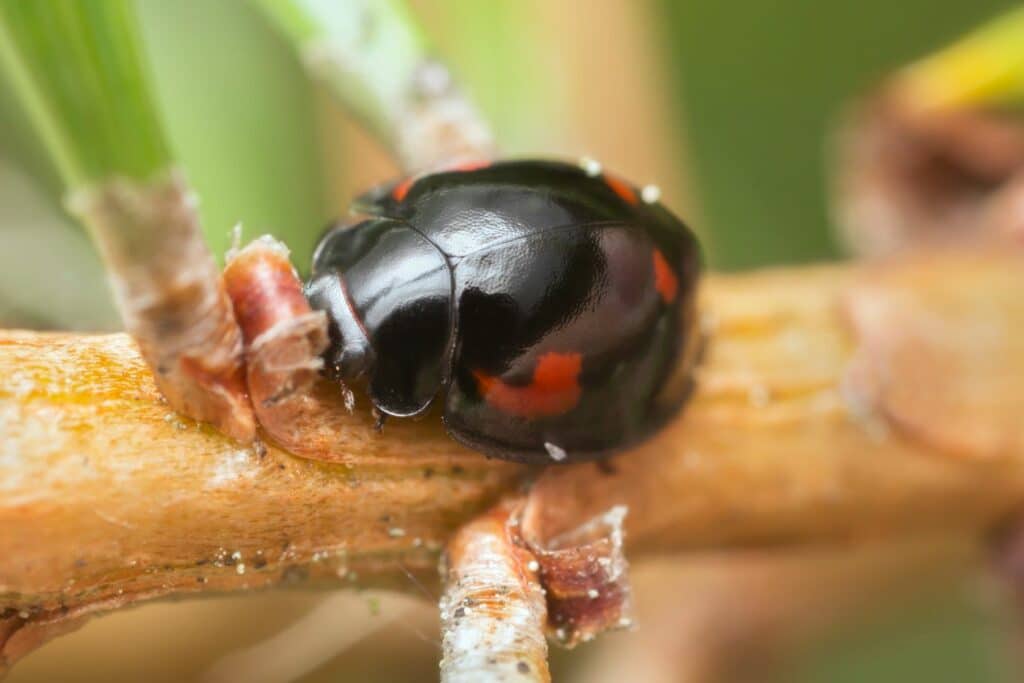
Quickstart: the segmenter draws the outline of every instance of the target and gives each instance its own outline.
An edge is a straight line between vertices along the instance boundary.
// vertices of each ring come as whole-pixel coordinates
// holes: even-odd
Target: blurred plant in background
[[[736,4],[677,0],[501,0],[418,0],[412,4],[445,57],[482,106],[507,154],[593,156],[639,183],[657,182],[669,204],[691,220],[704,238],[711,266],[726,270],[834,258],[838,253],[829,225],[826,179],[828,134],[845,105],[893,69],[933,49],[1014,3],[997,0],[814,2],[803,0]],[[346,206],[350,195],[394,173],[394,166],[305,75],[288,47],[252,3],[241,0],[139,0],[138,5],[161,111],[174,147],[200,197],[206,238],[218,256],[228,247],[232,225],[241,222],[249,236],[269,231],[287,243],[301,269],[321,229]],[[107,330],[117,325],[97,259],[80,229],[61,211],[58,177],[7,85],[0,79],[0,325]],[[811,657],[799,677],[807,681],[899,680],[1002,680],[991,656],[995,618],[967,596],[930,596],[919,609],[867,625]],[[196,653],[192,672],[225,648],[240,645],[239,633],[261,638],[295,617],[309,596],[229,599],[217,613],[212,606],[154,606],[104,620],[51,646],[13,671],[12,681],[48,680],[65,664],[55,652],[77,653],[80,681],[95,675],[114,681],[123,652],[113,645],[101,652],[82,644],[132,631],[156,649],[166,618],[186,629],[193,618],[220,620],[221,628],[202,632],[202,643],[179,634],[173,642]],[[320,680],[331,672],[370,681],[357,658],[388,655],[391,641],[410,638],[408,628],[390,626],[305,680]],[[408,652],[409,671],[426,661],[424,680],[433,679],[434,646],[427,639]],[[266,634],[232,627],[235,619],[265,619]],[[424,614],[410,621],[429,631],[434,616]],[[274,604],[272,617],[257,603]]]
[[[1014,3],[989,0],[970,2],[918,0],[814,3],[797,0],[746,4],[741,11],[727,3],[662,1],[661,6],[669,79],[676,94],[676,109],[685,113],[697,191],[712,240],[716,264],[727,269],[834,257],[837,252],[830,232],[825,177],[827,136],[846,103],[875,84],[890,71],[951,40]]]

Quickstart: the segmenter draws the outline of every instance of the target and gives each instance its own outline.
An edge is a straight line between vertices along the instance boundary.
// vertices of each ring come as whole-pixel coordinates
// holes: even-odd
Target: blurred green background
[[[847,2],[816,2],[812,0],[743,3],[742,9],[729,3],[661,1],[669,78],[679,109],[685,112],[695,180],[709,230],[714,236],[716,263],[727,268],[744,268],[770,263],[790,263],[834,256],[837,252],[829,233],[826,188],[827,135],[846,101],[867,89],[887,72],[960,36],[967,28],[1015,4],[1001,1],[916,0]]]
[[[992,0],[814,1],[725,3],[714,0],[421,0],[412,3],[441,55],[447,58],[486,112],[508,154],[591,155],[639,183],[658,182],[666,199],[701,233],[711,266],[727,270],[836,258],[839,253],[828,222],[827,136],[845,104],[894,68],[945,43],[1014,3]],[[140,0],[138,4],[158,98],[176,153],[200,196],[205,233],[217,255],[225,252],[232,226],[241,221],[248,237],[271,231],[291,246],[300,271],[326,222],[341,211],[351,194],[394,172],[377,145],[367,140],[305,76],[292,53],[259,13],[243,0]],[[58,179],[6,84],[0,80],[0,325],[59,329],[114,329],[117,325],[98,262],[81,230],[62,213]],[[997,662],[994,617],[958,593],[954,600],[935,599],[825,643],[798,668],[800,681],[1006,681]],[[108,680],[118,679],[116,648],[96,668]],[[45,680],[35,676],[31,658],[10,681]]]

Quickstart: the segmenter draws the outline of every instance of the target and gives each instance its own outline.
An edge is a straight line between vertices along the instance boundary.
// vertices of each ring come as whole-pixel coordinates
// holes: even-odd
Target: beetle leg
[[[371,410],[375,421],[374,428],[377,432],[382,432],[385,422],[387,421],[388,415],[382,411],[375,407]]]

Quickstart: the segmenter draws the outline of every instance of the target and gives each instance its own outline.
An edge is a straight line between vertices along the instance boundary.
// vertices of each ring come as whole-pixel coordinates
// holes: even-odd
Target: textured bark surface
[[[1024,261],[1020,254],[925,256],[891,266],[807,268],[708,278],[702,298],[708,342],[695,396],[684,414],[654,439],[602,468],[592,464],[536,470],[483,458],[447,439],[435,415],[420,421],[392,421],[378,434],[363,401],[350,416],[336,387],[321,383],[322,400],[338,403],[338,464],[301,460],[273,446],[247,448],[172,411],[160,396],[135,344],[125,335],[91,336],[0,332],[0,625],[0,652],[11,657],[50,626],[65,627],[74,617],[164,595],[263,587],[307,579],[409,584],[405,572],[433,574],[440,549],[456,528],[522,482],[540,476],[530,494],[539,534],[548,540],[615,505],[627,505],[626,538],[632,554],[650,549],[889,538],[938,532],[971,534],[987,530],[1024,502],[1024,422],[1012,418],[1024,388]],[[971,415],[970,435],[953,428],[961,415]],[[872,301],[880,304],[880,316],[863,314]],[[979,395],[992,410],[971,410]]]

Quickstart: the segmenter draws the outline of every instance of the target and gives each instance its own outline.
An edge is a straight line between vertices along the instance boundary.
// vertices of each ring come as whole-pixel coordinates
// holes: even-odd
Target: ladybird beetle
[[[656,187],[637,189],[591,162],[583,164],[526,160],[462,165],[384,185],[358,198],[353,210],[365,216],[357,224],[331,227],[316,248],[307,294],[312,306],[328,313],[331,341],[325,360],[330,372],[341,381],[363,380],[372,403],[382,416],[421,416],[435,401],[443,402],[443,422],[452,438],[489,456],[524,462],[573,462],[605,457],[652,434],[682,406],[689,391],[688,368],[695,345],[695,291],[700,267],[697,240],[680,220],[658,203]]]

